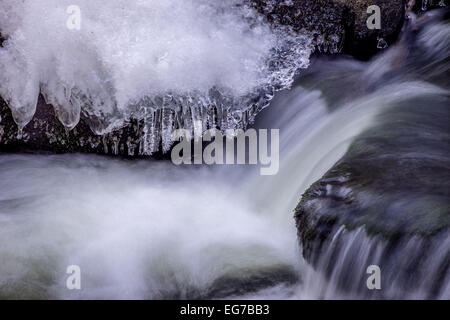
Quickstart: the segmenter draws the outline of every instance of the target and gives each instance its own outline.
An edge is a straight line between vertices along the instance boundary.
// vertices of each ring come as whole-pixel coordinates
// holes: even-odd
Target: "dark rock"
[[[403,25],[405,14],[405,7],[404,0],[295,0],[288,2],[279,2],[263,0],[252,0],[253,4],[259,11],[264,13],[270,22],[293,26],[297,30],[306,30],[314,34],[316,47],[319,52],[332,53],[344,52],[362,58],[368,58],[385,47],[384,42],[387,46],[395,41]],[[370,30],[367,26],[367,20],[371,14],[366,13],[370,5],[378,5],[381,10],[381,30]]]
[[[385,48],[390,44],[394,43],[403,25],[405,13],[405,8],[403,0],[379,0],[361,1],[355,0],[351,1],[343,0],[338,1],[347,4],[351,13],[350,25],[347,29],[344,52],[363,58],[368,58],[377,52]],[[376,5],[380,7],[381,11],[381,29],[370,30],[367,26],[367,20],[370,15],[366,12],[370,5]]]
[[[292,26],[296,31],[305,30],[312,33],[315,39],[315,44],[316,48],[319,52],[336,53],[342,49],[345,36],[345,30],[347,26],[349,17],[349,11],[347,7],[336,1],[332,0],[303,0],[285,1],[251,0],[252,4],[257,10],[265,15],[270,23]]]
[[[204,299],[219,299],[243,296],[247,294],[256,292],[260,290],[273,287],[278,285],[284,285],[288,286],[294,284],[300,280],[295,269],[287,266],[277,266],[268,268],[256,270],[244,270],[242,274],[228,275],[219,278],[214,281],[207,292],[195,298]]]
[[[27,124],[20,133],[13,119],[10,109],[0,96],[0,150],[6,152],[41,152],[64,153],[77,152],[92,153],[112,155],[118,155],[135,158],[139,157],[139,148],[142,148],[143,125],[137,121],[133,121],[129,123],[123,128],[102,136],[94,134],[90,128],[86,117],[82,113],[80,121],[76,127],[71,131],[67,131],[57,118],[54,109],[51,105],[46,104],[42,96],[40,96],[38,102],[37,110],[31,122]],[[155,158],[160,158],[165,157],[161,152],[151,155]]]
[[[315,266],[324,269],[326,274],[330,275],[339,256],[343,254],[343,247],[351,245],[344,241],[341,246],[332,246],[333,241],[344,229],[347,233],[362,229],[365,234],[361,243],[373,241],[373,245],[360,250],[359,255],[373,254],[379,243],[385,248],[379,261],[386,275],[415,279],[418,285],[426,272],[434,274],[427,297],[434,298],[445,285],[444,279],[450,267],[450,252],[448,246],[450,234],[450,132],[448,127],[450,116],[448,111],[449,97],[438,96],[433,98],[416,99],[394,107],[380,115],[377,125],[361,134],[353,143],[346,154],[325,176],[310,187],[296,209],[296,221],[304,257]],[[358,253],[352,259],[345,262],[347,270],[357,265]],[[351,277],[342,281],[342,287],[359,281]],[[438,260],[439,265],[431,271],[426,266]],[[326,251],[329,255],[325,263],[323,259]],[[406,289],[411,283],[402,282]],[[443,271],[443,275],[435,274]],[[444,249],[438,249],[441,244]]]
[[[449,0],[406,0],[407,8],[416,13],[420,13],[425,11],[429,9],[433,9],[441,7],[443,5],[448,5],[450,2]]]
[[[349,100],[354,101],[401,83],[421,83],[443,91],[418,97],[414,99],[406,97],[380,113],[373,126],[358,136],[353,142],[345,155],[318,181],[305,192],[295,211],[296,223],[304,257],[318,270],[345,292],[373,298],[449,298],[450,265],[450,115],[448,107],[450,102],[448,73],[450,65],[448,58],[448,27],[443,20],[448,19],[448,9],[443,9],[418,17],[404,33],[398,43],[387,52],[370,62],[354,63],[325,63],[323,58],[309,69],[310,75],[301,79],[302,83],[309,83],[308,88],[321,91],[333,111]],[[378,264],[382,271],[382,290],[368,291],[365,284],[367,278],[366,269],[369,264]],[[366,70],[380,67],[372,78],[368,80]],[[326,79],[316,77],[329,69]]]

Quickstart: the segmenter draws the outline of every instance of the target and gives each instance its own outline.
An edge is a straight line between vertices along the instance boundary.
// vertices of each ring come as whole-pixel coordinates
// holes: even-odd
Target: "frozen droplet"
[[[23,137],[23,129],[22,127],[18,127],[17,134],[16,138],[19,140],[21,140]]]
[[[378,38],[377,47],[379,49],[386,49],[388,46],[387,42],[382,38]]]

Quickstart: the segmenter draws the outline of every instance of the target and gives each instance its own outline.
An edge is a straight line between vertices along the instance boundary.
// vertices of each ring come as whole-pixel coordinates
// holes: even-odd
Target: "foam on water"
[[[177,168],[167,162],[127,161],[82,155],[0,155],[0,298],[187,298],[210,297],[275,298],[365,298],[353,287],[344,292],[336,286],[348,273],[346,260],[365,270],[368,255],[384,250],[383,244],[367,238],[363,231],[345,232],[341,229],[324,255],[320,265],[327,268],[331,264],[335,271],[328,280],[304,264],[298,246],[292,211],[300,196],[311,183],[322,176],[345,152],[355,137],[372,125],[379,111],[416,98],[448,95],[448,91],[426,82],[427,74],[422,72],[425,64],[413,56],[415,69],[406,64],[397,77],[386,83],[385,76],[393,67],[388,53],[371,62],[363,63],[350,60],[320,61],[319,79],[314,80],[314,75],[290,92],[284,92],[262,114],[256,126],[280,129],[281,163],[279,175],[271,177],[250,176],[250,167]],[[433,275],[426,272],[434,270],[449,247],[448,237],[435,248],[426,248],[434,257],[423,271],[425,277],[414,280],[427,282]],[[82,291],[68,291],[65,285],[66,267],[70,264],[79,264],[82,271]],[[422,292],[403,292],[397,287],[395,268],[386,268],[382,276],[390,280],[389,295],[396,297],[424,297]],[[413,239],[399,246],[407,259],[422,245],[418,239]],[[259,290],[248,281],[255,275],[263,275],[258,280],[265,280]],[[331,80],[335,86],[321,92],[316,86]],[[449,275],[444,280],[443,299],[449,296]],[[345,250],[338,259],[331,258],[336,247]],[[218,295],[210,292],[225,287],[233,290]],[[371,79],[366,77],[367,70],[378,70]],[[336,100],[336,92],[348,99]],[[284,272],[289,280],[276,278]],[[440,64],[441,70],[446,71],[449,66]],[[427,60],[430,65],[437,60]],[[300,281],[290,281],[296,276]]]
[[[121,126],[131,117],[155,122],[154,111],[160,108],[192,112],[191,117],[201,116],[196,109],[213,109],[226,120],[216,122],[221,127],[232,127],[236,125],[228,115],[228,111],[238,110],[234,122],[245,121],[240,113],[252,108],[252,116],[267,104],[275,90],[289,87],[298,68],[307,66],[311,50],[309,37],[291,33],[288,29],[270,27],[263,18],[241,0],[212,1],[204,0],[108,0],[56,0],[34,1],[1,0],[0,5],[0,32],[8,38],[0,52],[0,94],[9,103],[15,120],[21,128],[34,116],[39,91],[53,105],[60,120],[70,130],[79,122],[81,111],[91,119],[91,127],[97,134],[103,134]],[[80,30],[71,30],[65,25],[70,16],[66,11],[69,5],[78,5],[81,15]]]
[[[220,166],[208,168],[176,167],[167,162],[127,161],[81,155],[48,156],[24,155],[0,155],[0,244],[0,298],[189,298],[208,297],[277,298],[335,298],[341,294],[325,279],[307,266],[301,258],[291,211],[304,189],[341,157],[352,138],[370,125],[381,101],[388,103],[407,95],[435,92],[430,88],[421,88],[411,83],[384,90],[366,100],[361,99],[333,113],[328,112],[324,98],[320,93],[299,88],[285,93],[265,115],[270,120],[283,107],[290,116],[280,120],[282,127],[282,164],[279,175],[271,177],[253,176],[250,167]],[[70,291],[65,287],[66,267],[73,264],[82,268],[82,291]],[[310,121],[317,130],[307,126],[298,126],[303,121]],[[329,137],[327,143],[320,144],[325,134]]]
[[[174,167],[165,162],[150,164],[146,161],[134,163],[84,156],[31,157],[24,155],[0,156],[1,169],[0,198],[0,240],[5,246],[0,246],[0,297],[13,297],[19,295],[26,297],[93,298],[156,298],[205,296],[216,281],[223,277],[250,277],[260,269],[285,267],[296,264],[295,237],[272,229],[272,219],[264,217],[249,209],[245,200],[239,197],[220,172],[214,172],[206,168],[187,170]],[[80,265],[83,273],[83,291],[68,291],[65,286],[65,268],[71,264]],[[11,185],[8,192],[3,181]],[[41,183],[40,191],[35,188]]]
[[[383,88],[343,106],[334,112],[328,112],[326,97],[318,92],[298,87],[290,92],[284,92],[263,115],[262,121],[271,119],[283,109],[287,115],[272,125],[281,127],[281,163],[279,175],[271,177],[252,176],[250,167],[220,166],[208,168],[176,167],[167,162],[127,161],[82,155],[47,156],[27,155],[0,155],[0,298],[170,298],[226,297],[257,298],[312,298],[361,297],[353,292],[343,292],[335,288],[335,281],[340,279],[341,272],[330,281],[309,268],[302,260],[292,216],[292,210],[304,190],[340,158],[353,138],[372,124],[378,111],[405,98],[443,93],[437,87],[417,82],[408,82]],[[65,286],[67,265],[79,265],[82,270],[82,291],[69,291]],[[361,250],[375,250],[378,246],[364,243]],[[343,243],[351,243],[351,237],[342,239]],[[354,258],[345,254],[344,259]],[[325,255],[324,263],[330,262]]]

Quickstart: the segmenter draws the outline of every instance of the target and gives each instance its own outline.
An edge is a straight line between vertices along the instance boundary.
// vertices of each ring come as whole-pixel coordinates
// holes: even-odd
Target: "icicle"
[[[113,149],[112,151],[114,155],[118,155],[119,153],[119,139],[117,137],[113,137]]]
[[[163,109],[162,112],[162,151],[165,153],[169,152],[172,145],[172,134],[174,126],[174,111],[170,109]]]
[[[428,0],[422,0],[422,11],[426,11],[427,9],[428,4]]]
[[[160,130],[158,130],[157,125],[161,123],[158,120],[158,115],[161,115],[160,110],[156,110],[156,112],[153,108],[145,107],[143,108],[144,114],[143,137],[142,135],[141,139],[139,154],[149,156],[158,151],[159,149],[159,144],[160,138],[159,134]]]
[[[197,141],[202,137],[203,131],[203,126],[200,107],[196,106],[191,109],[192,110],[193,130],[193,136],[195,141]]]
[[[107,139],[106,136],[103,136],[102,139],[104,151],[105,154],[108,154],[109,151],[107,143]]]
[[[127,152],[128,156],[134,156],[135,154],[136,145],[133,142],[132,144],[132,139],[133,138],[129,137],[126,144],[127,146]]]
[[[18,127],[17,136],[16,136],[18,140],[21,140],[23,137],[23,127],[19,126]]]

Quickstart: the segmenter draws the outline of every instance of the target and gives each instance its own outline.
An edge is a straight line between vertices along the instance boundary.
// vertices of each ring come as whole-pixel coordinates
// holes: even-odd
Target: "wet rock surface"
[[[385,48],[396,40],[404,21],[405,11],[405,4],[403,0],[377,0],[373,1],[349,0],[300,0],[286,1],[278,3],[274,1],[254,0],[254,5],[267,16],[269,21],[293,26],[297,30],[305,29],[313,34],[317,51],[327,53],[337,53],[342,52],[354,55],[361,58],[368,58],[380,50]],[[381,29],[368,29],[367,20],[373,13],[367,9],[374,4],[380,8],[380,15]]]
[[[445,277],[449,277],[450,259],[449,242],[450,236],[450,135],[449,127],[450,119],[448,108],[450,100],[448,96],[411,101],[394,107],[380,114],[376,125],[359,136],[353,143],[344,157],[322,178],[308,189],[295,211],[296,222],[305,258],[329,276],[336,272],[335,267],[347,270],[347,279],[337,279],[343,289],[360,282],[361,272],[348,272],[348,270],[365,268],[374,260],[385,270],[384,276],[395,278],[396,285],[413,292],[428,275],[427,288],[423,298],[438,298],[445,288]],[[389,297],[389,293],[381,292],[377,296]],[[359,260],[364,254],[366,260]],[[356,241],[351,237],[360,238]],[[361,247],[365,242],[367,247]]]
[[[45,103],[44,98],[40,96],[38,102],[37,110],[31,122],[20,132],[12,117],[10,110],[5,102],[0,97],[0,151],[11,152],[38,152],[67,153],[74,152],[93,153],[111,155],[117,155],[134,158],[139,157],[139,148],[142,148],[143,124],[135,121],[121,129],[102,136],[94,134],[90,129],[87,118],[82,115],[79,124],[72,130],[68,132],[58,119],[52,106]],[[161,151],[152,155],[154,159],[165,157]]]
[[[415,83],[421,87],[431,86],[439,91],[414,98],[402,95],[402,100],[380,111],[372,126],[356,137],[343,157],[319,180],[304,193],[295,211],[295,218],[303,255],[315,268],[321,272],[342,291],[372,298],[449,298],[450,268],[450,116],[448,107],[450,102],[448,75],[448,26],[445,22],[448,16],[448,9],[427,14],[417,19],[394,47],[388,52],[367,63],[355,64],[352,72],[342,71],[338,67],[330,71],[330,82],[339,75],[341,80],[336,87],[325,81],[315,78],[314,70],[322,71],[320,63],[314,63],[310,69],[309,82],[319,84],[313,88],[321,90],[333,110],[346,101],[345,96],[339,96],[339,92],[353,92],[353,101],[367,94],[400,82]],[[373,264],[380,266],[382,277],[382,289],[370,291],[366,287],[367,274],[366,268]],[[373,70],[369,78],[366,70]],[[383,104],[383,100],[376,100],[379,105]],[[358,76],[360,68],[364,77]]]
[[[368,58],[380,50],[384,49],[395,41],[403,25],[405,12],[404,8],[404,4],[402,0],[388,0],[366,1],[350,1],[340,0],[340,2],[345,3],[350,7],[350,26],[347,30],[344,52],[364,58]],[[367,25],[367,20],[373,13],[368,14],[368,6],[377,5],[381,11],[381,29],[369,29]]]

